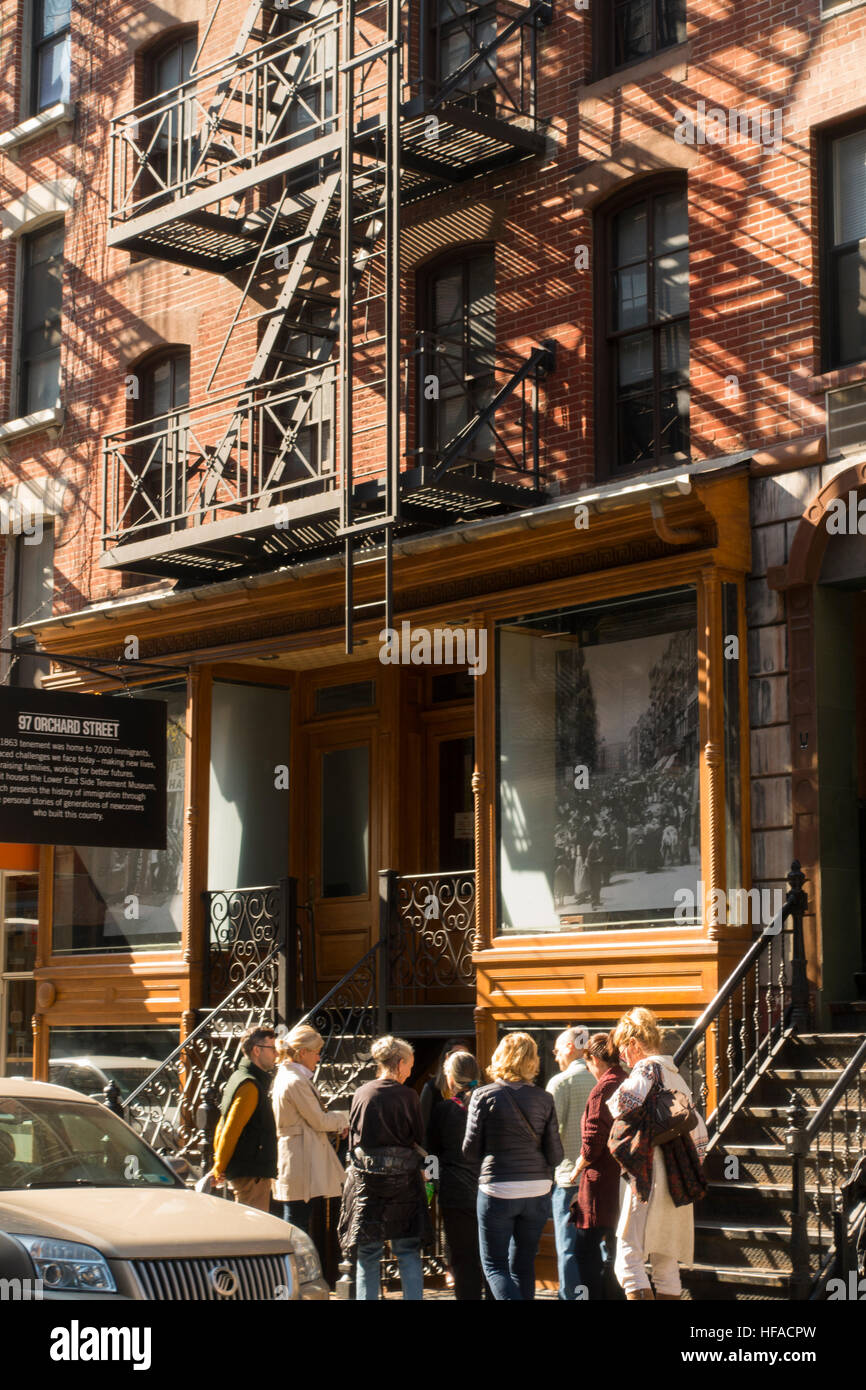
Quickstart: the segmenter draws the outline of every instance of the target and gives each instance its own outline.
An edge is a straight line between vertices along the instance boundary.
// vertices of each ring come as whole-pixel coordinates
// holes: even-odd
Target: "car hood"
[[[0,1192],[0,1228],[11,1234],[41,1235],[77,1241],[93,1246],[110,1258],[150,1258],[217,1257],[227,1255],[284,1253],[292,1249],[293,1228],[281,1220],[244,1205],[187,1190],[109,1189],[67,1188]]]

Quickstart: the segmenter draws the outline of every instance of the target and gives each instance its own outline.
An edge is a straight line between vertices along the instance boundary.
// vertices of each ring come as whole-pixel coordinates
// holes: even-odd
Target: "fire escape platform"
[[[264,508],[254,509],[162,534],[131,538],[108,547],[99,560],[101,568],[173,577],[184,583],[264,573],[294,562],[332,554],[342,546],[339,491],[331,490]],[[434,530],[497,513],[522,510],[550,501],[549,495],[535,488],[471,475],[468,471],[452,471],[436,482],[430,469],[415,468],[402,475],[400,516],[394,526],[395,537]],[[355,512],[359,519],[366,515],[371,546],[377,544],[377,515],[381,513],[383,485],[375,479],[359,484],[355,491]]]
[[[254,261],[262,238],[263,226],[250,225],[249,209],[233,217],[219,210],[219,205],[242,200],[247,192],[271,179],[302,171],[316,160],[335,156],[342,142],[339,133],[331,133],[301,147],[214,180],[206,167],[182,195],[156,195],[141,202],[148,209],[123,221],[116,216],[106,239],[110,246],[224,274],[245,268]],[[436,139],[430,139],[430,115],[415,101],[404,108],[401,121],[401,200],[408,205],[449,186],[544,151],[544,138],[511,122],[490,117],[455,105],[444,105],[436,115]],[[356,134],[356,149],[374,155],[384,135],[384,119],[362,122]]]

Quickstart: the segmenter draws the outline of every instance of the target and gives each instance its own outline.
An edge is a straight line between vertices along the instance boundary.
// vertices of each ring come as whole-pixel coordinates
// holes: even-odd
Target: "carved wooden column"
[[[704,889],[703,923],[710,940],[718,940],[724,933],[724,924],[719,918],[717,890],[726,891],[724,725],[723,632],[721,582],[715,569],[702,571],[698,598],[699,666],[699,724],[701,751],[700,783],[701,787],[701,854]]]
[[[476,884],[474,952],[481,952],[490,946],[495,930],[495,814],[495,662],[493,646],[494,629],[481,618],[471,620],[474,627],[485,629],[487,638],[487,665],[485,673],[475,677],[474,713],[474,770],[472,780],[474,804],[475,861]]]

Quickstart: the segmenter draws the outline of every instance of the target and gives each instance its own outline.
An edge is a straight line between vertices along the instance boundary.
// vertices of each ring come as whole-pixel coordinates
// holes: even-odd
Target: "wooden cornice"
[[[624,574],[671,583],[680,574],[708,563],[742,573],[750,567],[747,470],[694,478],[690,493],[664,497],[665,528],[658,528],[646,496],[606,510],[591,510],[587,527],[576,528],[574,507],[581,502],[580,494],[561,508],[561,515],[505,517],[493,534],[472,538],[456,526],[422,551],[401,553],[398,541],[394,564],[395,615],[454,622],[466,606],[511,606],[540,586],[584,578],[597,588],[606,574],[620,593]],[[175,658],[181,675],[189,661],[199,663],[276,649],[320,647],[337,641],[343,622],[344,580],[342,562],[328,568],[318,563],[312,573],[286,572],[262,582],[252,579],[155,599],[115,609],[86,610],[45,627],[30,627],[46,650],[61,655],[83,654],[116,658],[128,633],[137,636],[141,660]],[[355,585],[358,604],[375,597],[375,577],[364,577]],[[51,683],[97,689],[102,683],[65,673]],[[671,540],[662,539],[658,529],[671,531]]]

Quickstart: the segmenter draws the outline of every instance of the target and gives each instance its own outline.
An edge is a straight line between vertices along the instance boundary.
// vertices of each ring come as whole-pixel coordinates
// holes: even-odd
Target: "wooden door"
[[[375,722],[369,720],[351,720],[311,730],[307,738],[307,804],[305,813],[307,885],[314,915],[319,993],[323,992],[356,963],[372,944],[378,930],[379,818],[377,814],[378,759]]]

